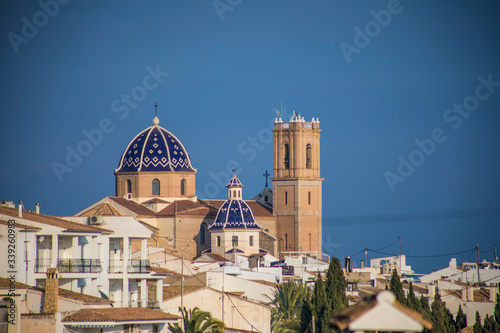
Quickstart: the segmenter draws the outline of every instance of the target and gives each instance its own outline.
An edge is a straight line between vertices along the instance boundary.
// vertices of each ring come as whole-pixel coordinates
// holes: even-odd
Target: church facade
[[[277,257],[284,251],[312,251],[321,252],[321,201],[320,154],[319,147],[320,135],[319,122],[313,118],[311,122],[305,122],[304,118],[294,113],[287,123],[276,117],[274,131],[274,166],[273,189],[267,187],[251,200],[242,200],[242,184],[236,176],[228,180],[228,200],[198,199],[195,192],[196,170],[186,149],[178,138],[159,125],[159,119],[155,117],[152,125],[135,136],[126,147],[114,173],[116,181],[115,197],[106,197],[78,213],[77,216],[120,215],[131,215],[153,231],[155,237],[150,240],[150,245],[164,248],[172,254],[191,259],[210,251],[230,258],[233,252],[248,255],[267,253]]]

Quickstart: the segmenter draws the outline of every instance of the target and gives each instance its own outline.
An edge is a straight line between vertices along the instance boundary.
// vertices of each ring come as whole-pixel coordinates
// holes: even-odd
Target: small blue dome
[[[225,187],[227,188],[232,187],[237,187],[242,188],[244,187],[240,180],[238,179],[236,175],[233,175],[229,182]]]
[[[252,211],[245,201],[241,200],[226,200],[220,208],[218,212],[215,220],[213,224],[209,226],[209,229],[241,228],[250,229],[248,228],[258,229],[262,229],[256,222]]]
[[[155,117],[155,124],[138,134],[129,144],[122,155],[119,166],[116,172],[156,171],[175,171],[196,172],[191,163],[188,153],[180,141],[171,133],[158,125],[158,121]]]

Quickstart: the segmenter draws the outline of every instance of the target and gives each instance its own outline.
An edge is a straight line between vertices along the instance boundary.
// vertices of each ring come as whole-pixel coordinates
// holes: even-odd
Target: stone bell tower
[[[279,252],[286,251],[315,251],[322,252],[322,184],[323,178],[320,177],[320,135],[319,120],[312,118],[311,122],[307,122],[298,114],[294,113],[287,123],[280,118],[276,118],[274,129],[274,167],[273,190],[273,212],[277,217],[277,232]]]

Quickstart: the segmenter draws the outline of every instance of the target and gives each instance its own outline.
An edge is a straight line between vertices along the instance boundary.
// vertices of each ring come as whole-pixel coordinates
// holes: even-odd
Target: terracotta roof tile
[[[58,293],[59,297],[75,300],[83,303],[84,304],[111,304],[114,302],[110,300],[76,292],[61,288],[59,288]],[[44,287],[39,288],[30,286],[16,281],[16,289],[28,289],[37,291],[44,292]],[[7,278],[0,277],[0,289],[9,288],[11,283]]]
[[[164,200],[156,197],[154,198],[141,203],[143,205],[147,204],[158,203],[169,204],[170,202]]]
[[[28,225],[17,223],[16,224],[16,229],[34,230],[42,230],[42,228],[36,227],[35,227]],[[0,218],[0,224],[8,226],[8,221],[9,220]]]
[[[122,216],[118,210],[108,203],[103,203],[101,204],[96,206],[79,215],[80,216],[92,216],[96,215],[107,216]]]
[[[163,291],[163,301],[177,297],[181,295],[181,286],[164,286]],[[184,295],[206,288],[206,286],[184,286]]]
[[[376,295],[371,295],[355,305],[346,308],[336,313],[330,321],[330,325],[333,325],[337,327],[341,330],[346,329],[350,323],[364,314],[369,310],[375,307],[378,303]],[[432,323],[423,317],[423,315],[416,311],[406,306],[395,300],[392,304],[397,308],[406,314],[419,322],[427,329],[432,329]]]
[[[194,259],[195,262],[228,262],[231,261],[222,256],[218,254],[212,253],[205,253]]]
[[[157,214],[160,216],[189,215],[216,216],[218,209],[215,208],[201,201],[195,202],[188,200],[177,200],[172,203],[166,207]]]
[[[102,228],[65,220],[61,218],[42,214],[35,213],[23,210],[23,215],[22,219],[26,220],[54,226],[62,228],[66,230],[73,231],[103,232],[107,233],[111,233],[113,231]],[[14,208],[4,207],[0,207],[0,214],[2,214],[18,218],[18,210]]]
[[[95,321],[99,322],[118,321],[139,321],[162,320],[177,320],[181,317],[158,310],[146,308],[89,308],[80,310],[70,315],[66,316],[61,320],[64,322],[86,322]]]
[[[156,214],[155,212],[145,207],[138,203],[134,202],[134,201],[119,197],[109,197],[109,199],[110,199],[118,204],[131,211],[137,214],[137,215],[150,216],[155,216]]]
[[[251,280],[251,281],[261,284],[268,286],[274,287],[277,286],[277,283],[272,282],[264,280]]]

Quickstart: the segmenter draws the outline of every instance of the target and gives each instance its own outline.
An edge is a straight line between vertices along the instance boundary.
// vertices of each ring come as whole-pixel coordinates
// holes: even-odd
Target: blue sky
[[[273,169],[273,149],[269,131],[279,99],[285,113],[300,112],[307,120],[318,116],[322,130],[321,159],[323,182],[323,220],[325,251],[342,258],[365,248],[378,249],[402,237],[403,253],[418,256],[454,253],[476,247],[488,251],[500,242],[500,159],[500,81],[499,4],[495,1],[311,1],[155,1],[57,2],[4,1],[1,5],[1,63],[0,182],[0,199],[22,201],[30,210],[39,201],[45,214],[72,215],[105,196],[114,194],[114,171],[128,142],[151,123],[157,101],[160,124],[177,136],[186,147],[197,170],[197,194],[202,198],[225,198],[225,189],[219,186],[233,164],[238,164],[240,180],[246,185],[243,194],[248,200],[264,187],[264,171]],[[434,258],[408,258],[409,264],[422,273],[447,265],[450,256]],[[68,149],[86,154],[67,163]],[[85,133],[94,133],[94,144],[87,145]],[[384,250],[396,254],[400,249],[395,245]],[[474,260],[468,251],[457,258]],[[481,258],[493,260],[491,252],[483,252]]]

